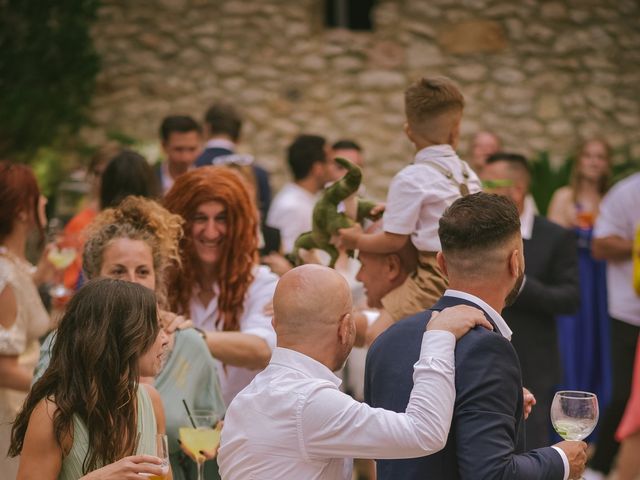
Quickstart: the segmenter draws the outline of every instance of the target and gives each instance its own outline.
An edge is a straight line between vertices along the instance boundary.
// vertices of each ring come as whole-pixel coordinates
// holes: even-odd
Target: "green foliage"
[[[548,152],[540,152],[537,157],[530,164],[532,172],[532,179],[530,191],[541,214],[546,215],[551,198],[555,190],[569,183],[569,179],[574,157],[570,156],[557,168],[552,165],[549,156]]]
[[[90,25],[95,19],[99,0],[64,0],[46,1],[24,0],[0,0],[0,90],[2,98],[0,105],[0,156],[8,156],[29,161],[40,148],[50,148],[60,137],[71,136],[86,120],[85,111],[94,89],[95,77],[99,69],[99,60],[90,36]],[[40,153],[46,157],[50,153]]]

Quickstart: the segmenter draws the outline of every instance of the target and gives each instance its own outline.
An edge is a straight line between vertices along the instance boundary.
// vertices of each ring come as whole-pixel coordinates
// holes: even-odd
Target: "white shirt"
[[[271,349],[275,348],[276,340],[276,335],[271,324],[271,317],[264,313],[264,307],[272,301],[278,277],[272,273],[267,267],[259,266],[254,271],[254,280],[247,291],[243,305],[243,311],[239,321],[240,332],[255,335],[265,340]],[[238,392],[248,385],[259,371],[224,364],[215,358],[222,395],[227,406]],[[217,297],[219,293],[219,287],[215,283],[214,288],[215,296],[209,304],[205,307],[197,297],[197,290],[193,296],[190,303],[191,319],[196,327],[206,331],[221,331],[223,327],[222,322],[216,325],[216,321],[218,317],[218,306]]]
[[[316,203],[320,197],[320,193],[314,194],[294,183],[287,183],[274,198],[270,206],[267,218],[266,225],[279,229],[282,243],[285,252],[291,252],[293,248],[295,241],[300,234],[311,231],[313,210]]]
[[[520,229],[523,240],[530,240],[532,236],[536,212],[535,203],[530,195],[526,195],[524,202],[523,211],[520,217],[521,228]]]
[[[503,337],[510,341],[512,336],[512,332],[508,325],[501,315],[494,309],[480,298],[467,292],[451,289],[447,289],[443,296],[455,297],[466,300],[477,305],[487,313],[497,326],[499,331]],[[568,458],[564,452],[559,447],[552,446],[552,448],[558,452],[563,462],[564,468],[564,475],[563,480],[568,480],[570,469]]]
[[[415,157],[414,163],[404,168],[394,176],[390,185],[384,217],[384,228],[386,232],[404,235],[410,235],[414,246],[420,251],[436,252],[442,250],[438,234],[439,220],[448,206],[461,196],[459,184],[464,182],[463,170],[468,171],[469,177],[466,183],[471,194],[481,191],[480,180],[467,163],[459,159],[450,145],[437,145],[420,150]],[[440,171],[426,162],[432,162],[451,172],[457,183],[449,179]]]
[[[499,329],[499,331],[503,337],[510,341],[513,333],[506,322],[500,314],[488,304],[478,297],[469,293],[447,288],[443,296],[446,296],[458,298],[466,300],[475,304],[485,311],[491,318]]]
[[[227,410],[218,459],[221,476],[226,480],[258,479],[263,480],[352,480],[352,458],[409,458],[427,455],[441,450],[446,443],[452,417],[455,394],[454,379],[454,359],[455,337],[449,332],[435,330],[424,333],[419,361],[414,365],[414,386],[405,414],[368,406],[339,391],[340,380],[324,365],[297,351],[276,347],[268,367],[255,377],[251,384],[239,394]]]
[[[636,173],[618,183],[609,191],[600,204],[600,212],[594,227],[594,238],[600,238],[615,235],[628,240],[633,240],[637,229],[640,224],[640,173]],[[633,289],[633,262],[630,256],[628,260],[620,261],[607,261],[607,275],[608,309],[611,317],[633,325],[640,325],[640,298]]]

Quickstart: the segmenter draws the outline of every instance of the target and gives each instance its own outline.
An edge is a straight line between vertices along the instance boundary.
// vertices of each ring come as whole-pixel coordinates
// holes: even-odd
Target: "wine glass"
[[[593,431],[597,424],[599,416],[599,410],[597,397],[594,393],[578,391],[560,391],[555,394],[552,403],[550,413],[552,424],[555,430],[564,440],[579,441],[584,439]]]
[[[67,267],[73,263],[77,255],[76,246],[72,238],[65,238],[62,233],[62,222],[58,219],[54,218],[49,221],[47,236],[53,245],[49,250],[47,255],[47,259],[56,269],[62,273]],[[62,279],[50,287],[49,294],[54,298],[58,299],[70,296],[73,292],[64,286]]]
[[[220,417],[215,411],[209,410],[195,410],[190,414],[191,426],[183,427],[179,427],[179,437],[183,447],[196,459],[198,470],[198,480],[204,480],[204,463],[206,459],[199,451],[210,451],[216,447],[220,441],[220,429],[216,428]]]

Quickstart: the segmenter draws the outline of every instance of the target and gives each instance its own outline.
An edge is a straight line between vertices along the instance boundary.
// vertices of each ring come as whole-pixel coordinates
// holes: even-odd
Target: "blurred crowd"
[[[366,212],[370,218],[356,223],[358,204],[368,196],[360,177],[336,202],[338,219],[351,218],[346,224],[322,225],[316,206],[360,173],[367,180],[366,153],[354,138],[330,140],[312,133],[295,136],[283,156],[292,178],[277,193],[272,190],[268,171],[241,146],[242,116],[230,102],[216,102],[205,112],[202,123],[185,114],[158,119],[163,158],[154,165],[140,154],[110,142],[98,149],[85,170],[90,191],[71,220],[46,219],[44,198],[28,165],[0,161],[0,470],[3,478],[29,478],[44,467],[62,478],[90,478],[93,470],[122,479],[133,465],[138,473],[156,474],[155,463],[138,452],[147,439],[137,426],[146,417],[154,432],[167,432],[172,479],[194,478],[199,463],[180,444],[179,429],[190,423],[188,410],[213,410],[222,418],[238,396],[270,362],[281,335],[272,323],[275,290],[282,275],[292,275],[298,265],[333,263],[348,285],[353,301],[355,347],[341,372],[342,390],[358,401],[367,400],[364,366],[367,348],[393,324],[431,307],[447,289],[449,280],[439,259],[438,220],[455,199],[482,191],[509,198],[517,210],[523,244],[523,266],[512,301],[502,310],[521,369],[522,384],[536,399],[526,422],[526,451],[546,447],[558,440],[548,418],[555,392],[563,389],[596,393],[601,417],[591,438],[586,478],[606,478],[615,468],[618,480],[633,480],[640,472],[640,297],[633,285],[633,270],[634,240],[640,233],[640,172],[612,184],[612,151],[604,138],[586,139],[577,149],[569,184],[555,191],[546,217],[541,215],[530,192],[532,173],[528,160],[490,131],[477,132],[467,155],[456,156],[460,117],[440,136],[440,123],[424,127],[439,138],[426,140],[411,103],[424,101],[410,87],[406,93],[408,138],[416,147],[416,159],[392,180],[387,201]],[[220,478],[215,452],[204,452],[204,479]],[[299,238],[322,231],[330,240],[328,248],[311,248]],[[376,478],[373,461],[356,462],[357,476]],[[27,258],[28,247],[35,238],[40,253],[32,264]],[[395,390],[393,382],[381,388]]]

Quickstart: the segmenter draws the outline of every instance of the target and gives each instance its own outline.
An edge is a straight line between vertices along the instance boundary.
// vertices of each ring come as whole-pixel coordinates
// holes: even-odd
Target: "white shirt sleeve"
[[[247,293],[244,305],[244,311],[240,323],[240,332],[248,334],[252,334],[264,339],[272,351],[275,347],[276,343],[276,335],[271,323],[272,315],[266,315],[264,311],[266,306],[273,301],[273,297],[278,279],[279,278],[263,266],[256,268],[255,278]]]
[[[552,448],[558,452],[563,462],[564,468],[564,473],[563,480],[568,480],[570,471],[570,467],[568,459],[564,451],[558,447],[554,446],[550,447]]]
[[[423,189],[415,180],[407,170],[408,167],[398,173],[392,180],[387,197],[387,203],[385,208],[383,224],[384,224],[384,231],[397,234],[409,235],[416,231],[417,226],[422,206],[421,200],[424,196]]]
[[[326,387],[320,387],[310,394],[300,412],[302,454],[308,460],[336,457],[347,458],[410,458],[432,454],[444,448],[449,433],[455,398],[454,374],[455,370],[454,360],[455,336],[448,331],[427,331],[423,337],[420,359],[414,366],[414,387],[405,413],[398,413],[378,408],[373,408],[357,401],[337,390],[327,382]]]
[[[594,238],[601,238],[611,236],[619,236],[625,239],[633,239],[634,224],[627,213],[628,209],[625,200],[624,191],[616,190],[615,188],[601,201],[600,210],[594,228]]]

